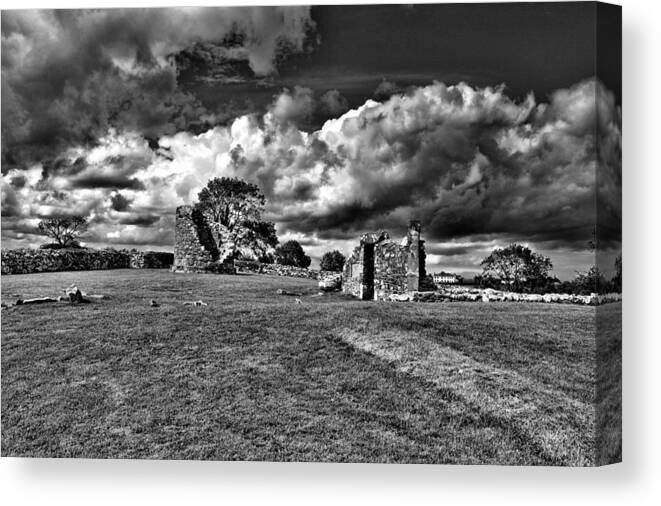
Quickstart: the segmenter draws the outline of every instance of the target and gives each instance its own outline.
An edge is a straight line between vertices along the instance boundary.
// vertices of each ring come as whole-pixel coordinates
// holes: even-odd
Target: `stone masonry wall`
[[[23,248],[21,249],[3,249],[1,255],[2,264],[1,271],[2,275],[15,274],[25,274],[43,272],[137,268],[169,268],[172,263],[172,254],[165,252],[146,252],[106,249],[102,250],[86,249],[37,249]]]
[[[168,269],[172,267],[174,258],[173,253],[168,252],[142,251],[129,251],[130,263],[130,268],[140,269],[144,268],[157,269]]]
[[[362,299],[363,267],[363,246],[358,244],[354,249],[345,262],[342,277],[342,291]]]
[[[407,236],[400,242],[390,241],[387,232],[382,232],[378,234],[364,234],[359,245],[355,249],[346,261],[343,273],[342,286],[342,291],[364,300],[382,300],[393,294],[399,294],[419,290],[421,280],[425,274],[425,263],[424,242],[420,238],[420,223],[412,220],[409,225]]]
[[[175,240],[173,270],[184,272],[206,272],[210,270],[219,256],[209,230],[205,229],[204,220],[199,216],[193,206],[181,206],[176,209]]]
[[[408,291],[407,262],[409,258],[409,252],[408,248],[394,242],[389,242],[377,245],[375,252],[375,272],[374,279],[376,299],[383,299],[389,295],[395,293],[400,294]]]
[[[317,270],[277,264],[269,264],[251,261],[240,261],[236,260],[234,265],[238,273],[250,273],[283,276],[311,279],[318,280],[326,271],[319,271]]]

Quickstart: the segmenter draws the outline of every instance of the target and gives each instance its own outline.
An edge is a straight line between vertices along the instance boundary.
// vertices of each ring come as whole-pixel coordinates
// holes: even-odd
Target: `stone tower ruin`
[[[407,234],[400,242],[392,241],[387,232],[363,234],[359,243],[346,261],[343,273],[343,292],[350,294],[364,300],[382,300],[393,294],[398,294],[419,290],[422,282],[426,275],[424,242],[421,238],[421,227],[420,222],[414,220],[409,223]]]
[[[222,254],[209,226],[201,212],[195,206],[185,205],[176,208],[174,259],[172,270],[176,272],[213,272],[234,273],[234,268],[232,264],[223,263]]]

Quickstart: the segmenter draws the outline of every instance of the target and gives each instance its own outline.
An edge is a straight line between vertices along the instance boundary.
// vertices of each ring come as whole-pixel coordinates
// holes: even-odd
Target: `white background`
[[[659,269],[661,246],[659,157],[656,152],[661,146],[660,112],[661,76],[659,69],[661,44],[660,3],[647,0],[622,0],[623,10],[624,254],[624,463],[604,468],[588,469],[395,465],[233,463],[211,462],[66,460],[0,458],[0,496],[4,504],[176,504],[220,502],[258,504],[346,504],[357,503],[402,504],[426,502],[457,504],[553,505],[590,504],[661,504],[660,412],[661,335],[658,316],[661,312]],[[189,1],[127,2],[93,0],[69,2],[2,2],[2,8],[173,5],[219,5],[221,1]],[[283,4],[259,0],[256,4]]]

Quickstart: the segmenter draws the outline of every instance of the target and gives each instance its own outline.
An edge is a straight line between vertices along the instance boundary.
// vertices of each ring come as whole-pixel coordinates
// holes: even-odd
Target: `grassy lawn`
[[[83,291],[111,296],[78,307],[63,303],[16,307],[2,312],[2,456],[307,461],[587,465],[595,462],[595,307],[547,304],[417,303],[358,302],[338,294],[317,296],[316,281],[255,275],[188,275],[152,270],[121,270],[2,276],[2,301],[58,294],[74,281]],[[300,305],[292,297],[275,294],[278,288],[302,293]],[[202,299],[208,307],[183,306],[183,301]],[[149,299],[156,299],[161,307],[150,308]]]

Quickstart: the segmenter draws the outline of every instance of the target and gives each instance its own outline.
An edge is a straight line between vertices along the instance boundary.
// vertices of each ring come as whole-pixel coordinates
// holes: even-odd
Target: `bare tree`
[[[56,217],[44,219],[38,223],[38,228],[41,232],[54,240],[61,247],[66,247],[77,246],[80,235],[86,231],[88,223],[86,218],[82,216],[68,216],[66,217]]]

